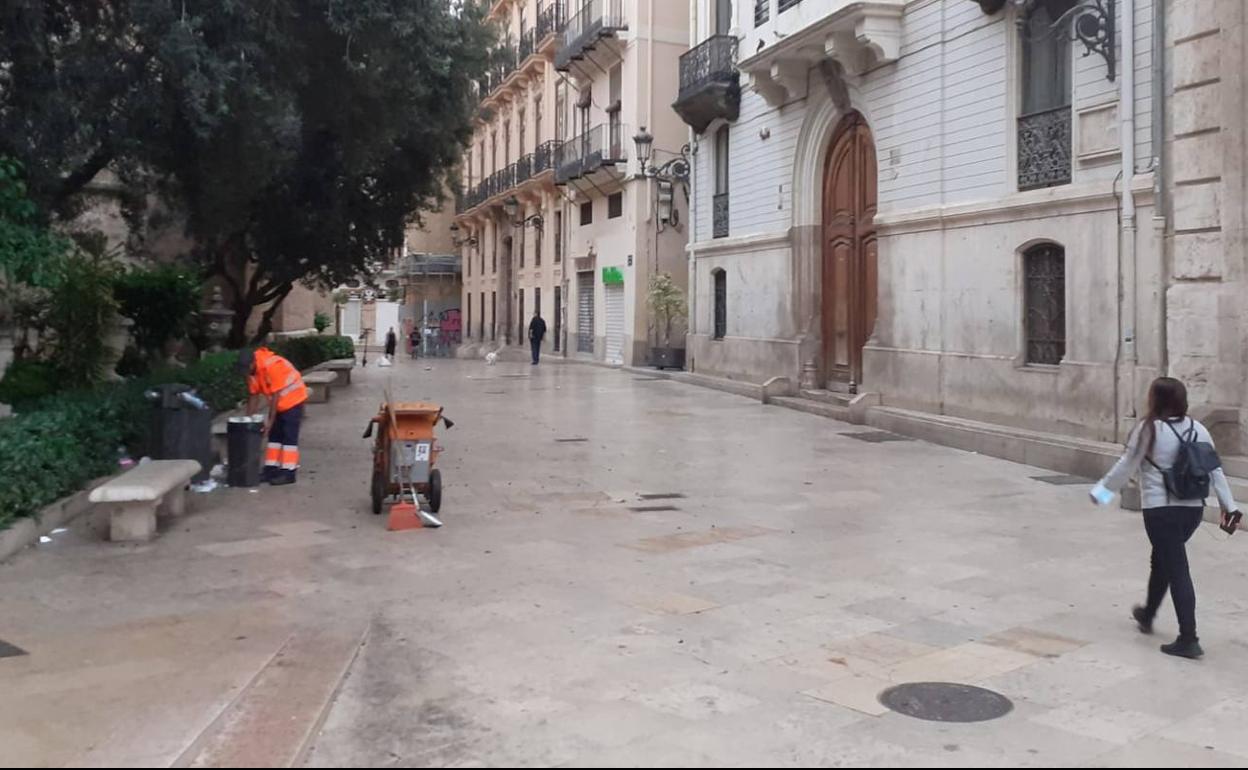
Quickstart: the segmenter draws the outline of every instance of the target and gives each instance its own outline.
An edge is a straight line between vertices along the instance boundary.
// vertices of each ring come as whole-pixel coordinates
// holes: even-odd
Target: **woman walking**
[[[1152,634],[1154,618],[1168,590],[1172,597],[1181,630],[1176,642],[1160,647],[1165,654],[1194,659],[1204,655],[1197,636],[1195,612],[1196,600],[1185,546],[1202,521],[1204,498],[1192,496],[1185,481],[1207,474],[1206,488],[1213,489],[1222,510],[1224,528],[1233,531],[1238,510],[1222,468],[1192,468],[1191,457],[1213,458],[1212,440],[1205,426],[1188,416],[1187,390],[1181,381],[1163,376],[1150,385],[1147,413],[1132,432],[1125,453],[1099,485],[1117,494],[1130,478],[1138,474],[1145,529],[1152,546],[1151,567],[1146,603],[1133,609],[1133,616],[1141,633]],[[1179,469],[1193,475],[1179,479]],[[1099,489],[1092,490],[1095,500]]]

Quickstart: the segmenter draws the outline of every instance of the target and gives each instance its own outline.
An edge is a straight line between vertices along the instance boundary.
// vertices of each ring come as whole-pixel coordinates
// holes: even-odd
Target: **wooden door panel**
[[[877,248],[874,220],[878,204],[878,173],[875,150],[870,129],[856,112],[845,118],[836,134],[825,165],[823,209],[822,302],[823,362],[825,378],[862,382],[862,351],[876,321],[878,285]]]

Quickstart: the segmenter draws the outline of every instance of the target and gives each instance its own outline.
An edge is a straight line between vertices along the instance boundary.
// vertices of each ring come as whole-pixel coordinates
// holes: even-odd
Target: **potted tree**
[[[684,318],[686,311],[686,305],[682,290],[674,282],[670,273],[657,273],[651,277],[647,300],[652,318],[662,335],[662,344],[651,348],[651,365],[659,369],[671,368],[682,369],[685,364],[685,347],[673,347],[671,341],[673,322]]]

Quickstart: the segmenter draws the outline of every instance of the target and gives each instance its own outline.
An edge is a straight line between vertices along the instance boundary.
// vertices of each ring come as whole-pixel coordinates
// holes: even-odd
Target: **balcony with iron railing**
[[[590,176],[599,170],[612,169],[628,160],[627,150],[631,139],[626,127],[621,123],[613,122],[596,126],[560,145],[555,154],[555,183],[564,184],[573,179]]]
[[[466,213],[491,200],[511,193],[517,188],[554,169],[557,153],[561,143],[557,140],[549,140],[538,145],[533,152],[525,155],[515,162],[487,177],[476,185],[471,185],[457,197],[456,213],[461,214]]]
[[[1018,120],[1018,187],[1020,191],[1063,185],[1071,182],[1072,166],[1072,117],[1070,105],[1021,116]]]
[[[536,29],[523,30],[520,34],[516,60],[518,66],[523,64],[536,50]]]
[[[531,178],[533,174],[533,165],[534,155],[531,153],[523,156],[514,164],[514,168],[512,180],[514,186],[518,186],[523,184]]]
[[[619,32],[629,28],[624,16],[622,0],[587,0],[580,7],[580,11],[569,19],[563,31],[555,57],[555,69],[568,72],[574,62],[583,60],[589,51],[596,50],[602,39],[613,37]],[[595,63],[601,66],[602,62],[595,59]],[[611,49],[618,56],[619,50]]]
[[[714,35],[680,57],[680,78],[678,96],[672,106],[685,122],[701,134],[714,119],[736,120],[739,114],[741,96],[740,76],[736,67],[739,39],[732,35]]]
[[[549,2],[545,8],[541,9],[538,14],[535,30],[535,40],[538,49],[544,51],[547,45],[553,42],[564,29],[567,19],[564,2]]]
[[[713,196],[713,232],[712,234],[713,238],[721,238],[729,236],[729,193],[718,193]]]
[[[560,144],[559,140],[550,140],[539,145],[533,155],[533,176],[537,176],[547,171],[553,169],[556,152]]]

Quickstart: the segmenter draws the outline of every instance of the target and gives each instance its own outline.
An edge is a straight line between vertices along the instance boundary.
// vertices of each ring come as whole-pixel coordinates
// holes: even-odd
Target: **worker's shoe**
[[[292,484],[296,483],[296,472],[289,470],[277,470],[269,482],[272,486],[276,486]]]
[[[281,470],[276,466],[269,466],[267,465],[263,467],[260,477],[260,483],[271,483]]]

